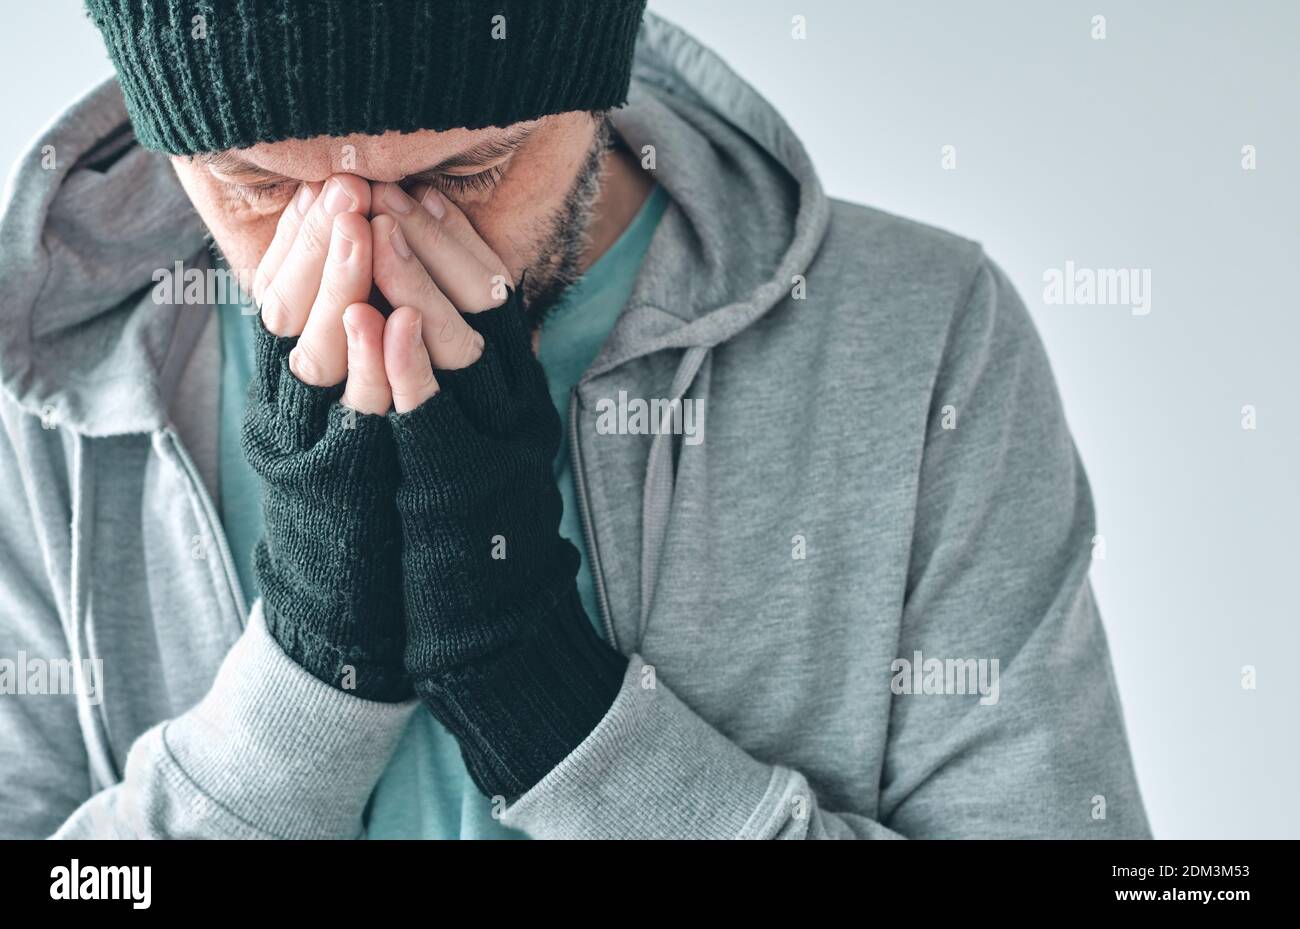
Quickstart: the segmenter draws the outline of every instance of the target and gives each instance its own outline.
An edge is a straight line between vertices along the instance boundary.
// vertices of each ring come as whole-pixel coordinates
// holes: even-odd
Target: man
[[[18,169],[0,228],[6,298],[0,341],[4,431],[0,598],[5,648],[67,663],[79,673],[71,692],[0,696],[0,827],[12,835],[193,837],[1134,837],[1148,834],[1102,629],[1087,579],[1094,530],[1091,499],[1040,344],[1014,289],[974,243],[825,196],[804,150],[778,115],[715,56],[632,0],[315,4],[89,0],[119,74],[64,114]],[[156,284],[177,261],[206,269],[212,264],[250,280],[251,305],[210,295],[170,307]]]

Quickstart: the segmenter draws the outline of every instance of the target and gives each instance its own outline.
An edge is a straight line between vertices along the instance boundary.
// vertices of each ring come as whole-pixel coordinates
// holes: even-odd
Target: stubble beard
[[[539,327],[545,318],[562,300],[566,292],[583,275],[582,260],[590,244],[589,231],[601,190],[604,157],[612,145],[612,135],[607,114],[598,114],[595,138],[586,158],[561,206],[546,222],[536,258],[526,269],[522,283],[524,303],[529,319],[534,327]]]

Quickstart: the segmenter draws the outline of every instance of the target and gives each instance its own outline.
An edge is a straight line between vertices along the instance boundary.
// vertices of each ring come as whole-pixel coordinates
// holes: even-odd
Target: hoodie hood
[[[587,377],[595,377],[630,359],[666,348],[711,348],[746,328],[792,292],[793,277],[806,270],[826,234],[831,209],[806,150],[777,111],[715,54],[672,24],[648,14],[640,34],[628,107],[614,112],[613,123],[634,154],[655,161],[651,172],[673,199],[644,262],[640,277],[618,328]]]
[[[151,300],[154,271],[205,253],[205,231],[166,159],[135,144],[117,82],[111,79],[88,93],[39,135],[7,181],[0,213],[0,283],[6,300],[0,314],[0,385],[24,409],[67,428],[91,436],[150,431],[162,424],[165,409],[163,377],[179,313],[202,311],[201,307],[160,307]]]
[[[7,182],[0,211],[0,282],[6,299],[0,313],[0,385],[23,409],[87,436],[153,431],[166,423],[167,397],[191,344],[177,335],[179,315],[205,308],[160,306],[152,301],[153,273],[181,261],[195,267],[207,262],[205,230],[166,158],[136,145],[117,81],[112,78],[82,97],[37,137]],[[684,392],[708,349],[747,327],[790,292],[793,277],[805,270],[825,233],[830,209],[806,152],[779,114],[715,55],[665,20],[647,13],[638,41],[629,106],[613,113],[618,132],[672,197],[629,304],[587,379],[662,349],[690,349],[679,373]]]

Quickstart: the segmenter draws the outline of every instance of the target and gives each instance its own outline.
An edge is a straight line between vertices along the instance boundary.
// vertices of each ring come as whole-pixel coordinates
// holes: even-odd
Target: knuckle
[[[298,233],[298,246],[309,253],[324,252],[328,244],[330,232],[318,215],[307,219],[303,224]]]
[[[439,386],[430,365],[425,365],[415,373],[410,381],[392,385],[392,391],[394,395],[403,399],[416,399],[430,397],[438,392]]]
[[[422,237],[429,248],[436,249],[442,245],[448,233],[446,228],[442,222],[435,220],[430,216],[423,215],[420,222]]]
[[[481,356],[483,349],[483,342],[478,333],[466,324],[461,339],[461,354],[463,367],[474,363]]]
[[[269,332],[278,336],[284,336],[289,335],[288,328],[289,322],[285,302],[275,281],[271,281],[265,288],[260,306],[263,318],[263,323]]]
[[[423,307],[439,307],[449,302],[428,273],[422,272],[419,284],[419,296]]]
[[[261,301],[270,283],[270,279],[267,273],[263,268],[259,267],[255,273],[252,285],[252,292],[255,300]]]
[[[303,383],[313,386],[328,386],[323,383],[323,367],[314,349],[307,343],[300,342],[291,353],[289,361],[292,373]]]
[[[437,325],[437,342],[441,345],[451,342],[457,335],[456,325],[458,321],[455,313],[444,307],[437,313],[440,321]]]
[[[337,274],[331,272],[327,269],[321,279],[312,307],[311,314],[326,313],[344,308],[350,302],[346,296],[346,283],[340,280]]]

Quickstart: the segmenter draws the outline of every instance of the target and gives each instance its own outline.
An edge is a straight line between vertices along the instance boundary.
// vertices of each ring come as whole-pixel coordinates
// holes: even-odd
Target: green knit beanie
[[[88,13],[105,38],[139,142],[146,147],[177,155],[211,152],[282,140],[365,133],[501,126],[560,112],[606,109],[626,102],[635,38],[647,0],[86,0]]]

